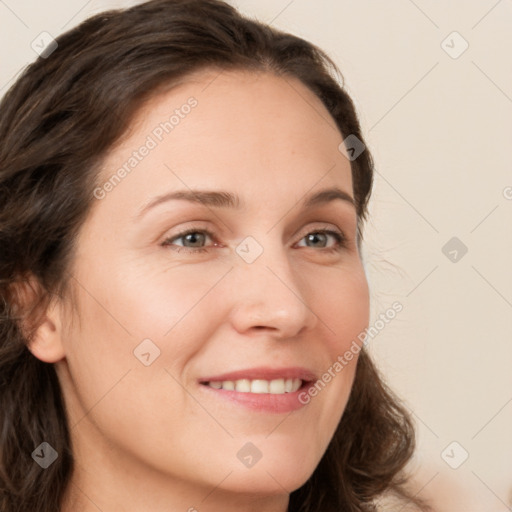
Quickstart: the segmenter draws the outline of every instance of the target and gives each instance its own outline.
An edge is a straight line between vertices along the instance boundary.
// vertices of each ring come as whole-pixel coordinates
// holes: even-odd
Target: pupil
[[[315,242],[315,238],[317,242],[319,237],[323,237],[326,235],[319,233],[315,234],[313,234],[309,235],[309,237],[310,241]]]
[[[199,241],[196,239],[202,235],[198,233],[191,233],[187,235],[188,240],[193,244],[197,243]],[[200,242],[200,237],[199,240]]]

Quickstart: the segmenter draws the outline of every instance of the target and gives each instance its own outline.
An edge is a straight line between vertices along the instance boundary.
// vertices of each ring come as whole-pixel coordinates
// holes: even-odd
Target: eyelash
[[[201,253],[209,251],[207,247],[194,248],[179,246],[173,246],[171,242],[178,239],[183,238],[190,234],[197,233],[202,233],[207,235],[210,239],[214,240],[214,235],[208,229],[194,228],[190,228],[189,230],[185,231],[163,241],[162,246],[168,247],[172,250],[179,252],[183,251],[191,253]],[[335,246],[328,248],[320,248],[321,252],[330,253],[338,252],[347,247],[347,242],[346,238],[342,232],[325,229],[320,229],[318,230],[313,230],[300,239],[302,240],[307,236],[313,234],[324,234],[333,236],[337,243]]]

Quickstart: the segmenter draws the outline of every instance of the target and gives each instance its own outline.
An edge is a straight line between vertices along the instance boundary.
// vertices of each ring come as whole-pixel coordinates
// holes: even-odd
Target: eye
[[[202,246],[207,238],[213,239],[212,233],[207,230],[203,230],[192,228],[165,240],[162,244],[163,246],[167,246],[173,250],[179,252],[185,249],[188,252],[206,252],[207,248]],[[183,245],[178,245],[174,242],[181,239],[184,241]]]
[[[340,232],[332,230],[318,230],[308,233],[301,241],[305,239],[307,243],[319,244],[320,245],[306,246],[309,247],[324,249],[324,251],[338,251],[346,246],[346,240],[344,235]],[[329,237],[333,238],[335,242],[334,246],[326,247]]]

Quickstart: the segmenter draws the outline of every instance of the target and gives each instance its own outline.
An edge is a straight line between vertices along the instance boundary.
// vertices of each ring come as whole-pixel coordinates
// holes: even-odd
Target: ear
[[[35,331],[33,336],[28,345],[28,348],[36,358],[48,363],[54,363],[61,360],[65,357],[64,347],[62,341],[62,326],[60,314],[60,306],[53,301],[52,302],[42,316],[39,324]]]
[[[27,347],[34,356],[44,362],[55,363],[65,357],[64,347],[62,341],[62,310],[60,302],[55,298],[51,298],[44,305],[38,304],[39,299],[43,296],[44,290],[36,278],[31,277],[13,284],[14,310],[21,312],[17,316],[20,327],[27,341]]]

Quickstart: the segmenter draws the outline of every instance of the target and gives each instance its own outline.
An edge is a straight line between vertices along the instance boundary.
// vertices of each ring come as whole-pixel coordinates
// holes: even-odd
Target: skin
[[[334,186],[353,196],[350,162],[337,149],[343,138],[321,101],[298,80],[280,78],[268,73],[203,71],[170,91],[154,96],[134,121],[127,136],[109,154],[100,173],[106,181],[122,165],[156,127],[193,95],[199,104],[103,200],[94,199],[91,211],[80,231],[72,269],[73,308],[69,298],[52,303],[30,347],[36,358],[55,364],[67,406],[76,467],[62,511],[210,511],[286,511],[290,493],[308,480],[324,453],[345,408],[354,378],[357,356],[306,406],[289,414],[253,411],[226,401],[207,398],[198,378],[257,366],[278,367],[303,366],[321,376],[369,324],[369,289],[356,242],[357,219],[354,205],[340,199],[303,211],[299,205],[306,195]],[[242,209],[207,207],[182,200],[160,203],[135,221],[138,212],[158,195],[183,189],[222,190],[239,195]],[[160,349],[160,356],[147,367],[134,356],[133,350],[148,337]],[[249,265],[234,249],[249,235],[264,249],[260,257]],[[236,454],[247,442],[254,443],[263,456],[251,469],[243,466]],[[307,235],[322,229],[342,230],[347,240],[337,251],[327,252],[338,243],[330,234],[313,241]],[[214,233],[195,242],[177,235],[192,227]],[[186,251],[202,244],[206,252]],[[161,244],[168,238],[173,246]]]

